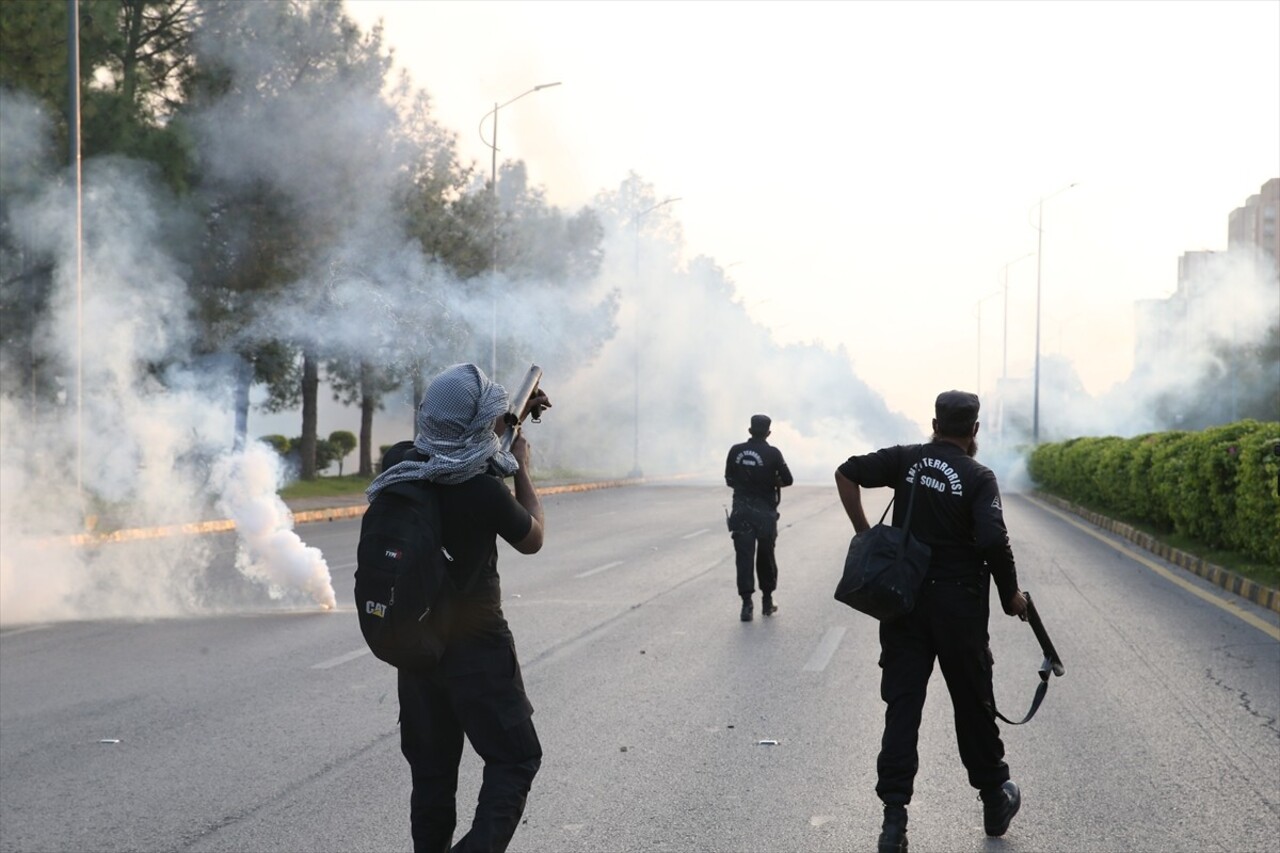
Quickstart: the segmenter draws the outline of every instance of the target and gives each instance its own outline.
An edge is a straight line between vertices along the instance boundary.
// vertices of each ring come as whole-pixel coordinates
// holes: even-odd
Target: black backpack
[[[418,480],[395,483],[380,490],[363,516],[355,576],[355,599],[361,632],[374,655],[390,665],[420,673],[430,672],[438,664],[445,647],[447,633],[446,602],[454,587],[445,562],[451,559],[443,549],[437,487],[427,481]]]

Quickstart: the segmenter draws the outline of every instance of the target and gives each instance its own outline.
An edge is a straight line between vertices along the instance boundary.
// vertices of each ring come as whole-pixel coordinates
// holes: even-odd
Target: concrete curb
[[[295,524],[332,521],[360,517],[366,512],[367,504],[292,512]],[[649,482],[643,478],[569,484],[541,487],[537,489],[539,496],[589,491],[607,488],[612,488]],[[234,528],[234,522],[225,522],[231,525],[229,529]]]
[[[1280,613],[1280,591],[1251,580],[1187,552],[1174,548],[1145,532],[1055,496],[1036,491],[1035,496],[1040,500],[1085,519],[1094,525],[1115,534],[1176,565],[1220,587],[1264,608]]]

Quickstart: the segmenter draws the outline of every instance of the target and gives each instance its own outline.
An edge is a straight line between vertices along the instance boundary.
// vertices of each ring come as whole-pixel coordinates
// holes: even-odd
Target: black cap
[[[771,423],[771,419],[767,416],[762,414],[752,415],[750,422],[750,433],[763,435],[770,431]]]
[[[968,433],[977,420],[980,406],[977,395],[967,392],[952,390],[938,394],[935,404],[935,414],[940,432],[951,435]]]

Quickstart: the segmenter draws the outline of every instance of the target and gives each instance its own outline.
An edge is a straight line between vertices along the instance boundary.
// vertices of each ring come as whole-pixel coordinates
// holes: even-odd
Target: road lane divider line
[[[704,533],[708,532],[709,528],[704,528],[699,530],[698,530],[680,537],[683,540],[688,540],[696,537]]]
[[[655,592],[646,599],[632,604],[573,636],[559,640],[528,658],[521,666],[526,680],[546,667],[566,657],[584,646],[608,633],[623,620],[650,603],[670,594],[720,568],[725,564],[728,558],[722,557],[668,587]]]
[[[1236,602],[1223,599],[1200,588],[1191,582],[1123,544],[1112,540],[1091,526],[1050,505],[1023,493],[1022,498],[1037,507],[1057,517],[1100,542],[1149,569],[1158,575],[1205,601],[1236,617],[1266,634],[1275,640],[1280,641],[1280,626],[1274,625],[1243,609]]]
[[[803,671],[814,672],[820,672],[824,670],[830,661],[834,653],[839,646],[847,629],[841,625],[827,630],[812,654],[803,667]]]
[[[311,669],[329,669],[359,658],[371,652],[367,647],[358,649],[340,656],[312,665]]]
[[[623,564],[623,560],[617,560],[605,564],[584,572],[578,574],[574,576],[577,579],[585,578]]]

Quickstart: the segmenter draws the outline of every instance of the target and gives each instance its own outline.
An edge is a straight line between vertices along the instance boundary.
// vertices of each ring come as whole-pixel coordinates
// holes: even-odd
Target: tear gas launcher
[[[524,412],[530,400],[538,391],[543,369],[534,363],[529,369],[516,393],[511,398],[509,407],[503,418],[507,426],[501,440],[502,451],[509,451],[519,433],[525,417],[531,417],[533,422],[538,423],[543,410],[541,406],[533,406],[528,412]]]

